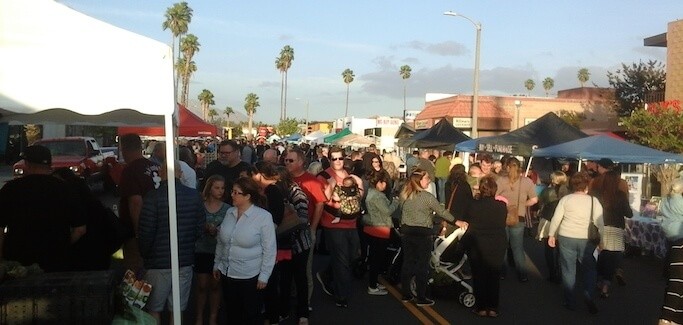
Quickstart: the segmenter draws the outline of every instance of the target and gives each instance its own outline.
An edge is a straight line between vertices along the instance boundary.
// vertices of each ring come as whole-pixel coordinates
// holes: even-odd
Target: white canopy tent
[[[167,45],[105,23],[78,12],[51,0],[0,0],[0,122],[12,123],[117,125],[165,125],[167,139],[173,139],[174,114],[176,110],[172,48]],[[175,182],[173,176],[169,180],[170,238],[177,238],[177,230],[175,202]],[[179,288],[178,258],[177,241],[171,241],[173,288]],[[179,290],[173,290],[175,321],[180,324],[179,299]],[[174,141],[166,141],[168,157],[174,156]],[[170,175],[174,174],[173,160],[169,159],[167,167]]]

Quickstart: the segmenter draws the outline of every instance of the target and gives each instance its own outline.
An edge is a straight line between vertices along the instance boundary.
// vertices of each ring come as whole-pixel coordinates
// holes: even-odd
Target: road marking
[[[398,289],[387,282],[383,279],[379,279],[379,282],[384,285],[389,293],[393,296],[410,312],[423,324],[429,324],[433,325],[436,323],[420,310],[421,309],[427,312],[440,325],[449,325],[450,323],[444,318],[429,306],[425,307],[418,307],[411,303],[405,303],[401,302],[402,294],[398,290]]]

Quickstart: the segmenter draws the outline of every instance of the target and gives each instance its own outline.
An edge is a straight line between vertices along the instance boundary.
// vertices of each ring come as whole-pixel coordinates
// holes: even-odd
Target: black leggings
[[[369,267],[368,286],[372,288],[377,288],[378,275],[382,273],[385,269],[387,260],[386,257],[386,253],[389,242],[389,239],[380,238],[365,234],[366,239],[369,246]]]
[[[266,289],[265,300],[266,314],[271,324],[278,323],[280,317],[285,317],[290,315],[291,305],[291,297],[292,279],[296,286],[297,301],[296,312],[297,318],[305,317],[309,318],[308,301],[308,281],[306,273],[307,262],[309,251],[307,250],[298,254],[294,254],[291,260],[284,260],[277,263],[276,264]]]
[[[415,278],[417,298],[422,299],[426,298],[426,292],[429,273],[429,260],[431,255],[432,243],[432,237],[428,235],[412,235],[404,234],[402,238],[402,248],[404,253],[401,279],[403,295],[407,297],[412,296],[410,285],[411,278],[414,276]]]

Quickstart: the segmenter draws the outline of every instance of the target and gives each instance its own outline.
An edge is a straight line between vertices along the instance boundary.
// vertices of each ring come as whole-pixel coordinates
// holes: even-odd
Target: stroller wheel
[[[413,297],[417,297],[418,295],[417,296],[416,280],[414,276],[411,278],[410,285],[410,290],[413,296]]]
[[[467,292],[462,292],[459,297],[459,302],[466,307],[469,308],[473,307],[475,304],[476,300],[475,296],[471,293]]]

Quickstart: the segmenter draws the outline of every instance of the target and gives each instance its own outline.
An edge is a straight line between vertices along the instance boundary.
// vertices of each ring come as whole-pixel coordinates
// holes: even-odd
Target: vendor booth
[[[402,147],[423,148],[429,148],[447,150],[453,150],[455,144],[471,139],[471,138],[456,128],[443,117],[440,121],[429,129],[416,133],[410,138],[400,139],[398,145]]]
[[[178,136],[189,137],[214,137],[218,135],[217,127],[204,121],[184,106],[179,104],[178,107]],[[134,133],[143,136],[162,136],[165,134],[163,126],[152,126],[148,127],[136,126],[122,126],[118,128],[118,135],[120,136],[125,134]]]

